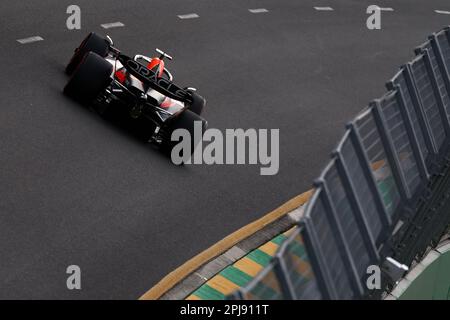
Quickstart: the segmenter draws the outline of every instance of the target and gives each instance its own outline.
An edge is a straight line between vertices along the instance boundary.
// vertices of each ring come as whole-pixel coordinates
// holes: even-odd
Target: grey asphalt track
[[[60,0],[16,1],[0,1],[0,257],[0,298],[67,299],[136,299],[170,271],[230,233],[265,214],[292,197],[308,189],[344,130],[344,124],[370,101],[383,93],[385,81],[394,74],[397,67],[412,57],[412,50],[431,33],[450,23],[450,16],[434,13],[435,9],[450,10],[450,3],[446,0],[351,1],[347,0],[260,0],[98,1],[76,0],[82,11],[82,31],[66,30],[66,9],[73,1]],[[151,54],[156,46],[175,56],[169,66],[178,84],[197,87],[209,102],[204,115],[213,128],[280,128],[280,170],[277,176],[259,176],[259,166],[175,166],[150,146],[145,145],[61,94],[66,79],[63,70],[73,50],[90,30],[105,34],[100,24],[116,21],[124,23],[125,27],[106,31],[126,53]],[[396,10],[382,13],[382,31],[369,31],[365,26],[367,5],[375,3]],[[74,263],[82,269],[82,291],[69,291],[66,287],[66,268]],[[22,45],[15,40],[40,35],[45,41]],[[199,19],[181,20],[176,15],[198,13]],[[314,10],[313,6],[332,6],[334,11],[321,12]],[[247,10],[254,8],[267,8],[269,13],[253,14]]]

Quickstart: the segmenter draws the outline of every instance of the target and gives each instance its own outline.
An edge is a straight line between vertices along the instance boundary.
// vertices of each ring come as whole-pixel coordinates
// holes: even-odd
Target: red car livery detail
[[[148,63],[147,67],[150,71],[151,70],[157,74],[158,78],[161,78],[163,75],[165,65],[163,60],[160,59],[155,57]],[[120,83],[125,83],[127,76],[127,72],[122,68],[115,72],[115,76]]]
[[[126,74],[124,69],[121,69],[115,72],[115,76],[119,81],[119,82],[123,84],[125,82],[126,78]]]
[[[163,75],[164,67],[164,61],[160,59],[155,57],[156,58],[152,58],[151,62],[147,65],[147,68],[155,72],[158,76],[160,79]]]

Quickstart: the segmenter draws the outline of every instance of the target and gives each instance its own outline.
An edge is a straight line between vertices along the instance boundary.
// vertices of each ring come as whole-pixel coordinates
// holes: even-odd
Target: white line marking
[[[450,14],[450,11],[439,10],[435,10],[436,13],[441,14]]]
[[[199,15],[195,13],[189,13],[191,14],[178,15],[178,18],[181,19],[192,19],[199,18]]]
[[[390,11],[390,12],[394,11],[394,9],[389,7],[380,7],[380,11]]]
[[[43,41],[44,39],[42,37],[38,36],[35,36],[26,38],[20,39],[17,40],[17,41],[22,44],[26,44],[39,41]]]
[[[267,9],[263,8],[259,8],[255,9],[248,9],[249,11],[250,12],[255,14],[260,13],[267,13],[268,11]]]
[[[315,10],[320,11],[333,11],[335,10],[331,7],[314,7]]]
[[[101,24],[101,28],[102,27],[105,29],[107,29],[119,27],[124,27],[125,25],[121,22],[112,22],[114,23],[109,23]]]

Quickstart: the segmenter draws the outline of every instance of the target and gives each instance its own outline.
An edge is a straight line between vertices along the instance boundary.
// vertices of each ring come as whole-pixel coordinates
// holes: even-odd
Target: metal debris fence
[[[397,73],[386,84],[387,92],[380,98],[375,100],[347,125],[346,131],[321,175],[314,183],[315,191],[296,230],[280,248],[272,262],[249,284],[231,295],[228,299],[348,299],[377,298],[397,280],[389,271],[386,263],[393,260],[409,267],[413,261],[422,257],[429,246],[435,246],[447,228],[450,220],[450,27],[446,28],[429,36],[428,40],[415,50],[415,58],[401,67]],[[366,284],[367,268],[370,264],[380,266],[383,273],[383,287],[379,290],[369,290]]]

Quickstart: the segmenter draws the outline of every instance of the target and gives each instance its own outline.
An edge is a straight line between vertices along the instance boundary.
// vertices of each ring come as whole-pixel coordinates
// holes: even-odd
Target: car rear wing
[[[175,85],[172,81],[163,78],[159,78],[156,73],[149,69],[144,65],[136,61],[130,57],[120,53],[117,56],[117,58],[126,69],[129,72],[138,79],[144,83],[149,85],[149,87],[165,95],[170,98],[184,102],[192,103],[192,96],[190,92]]]

